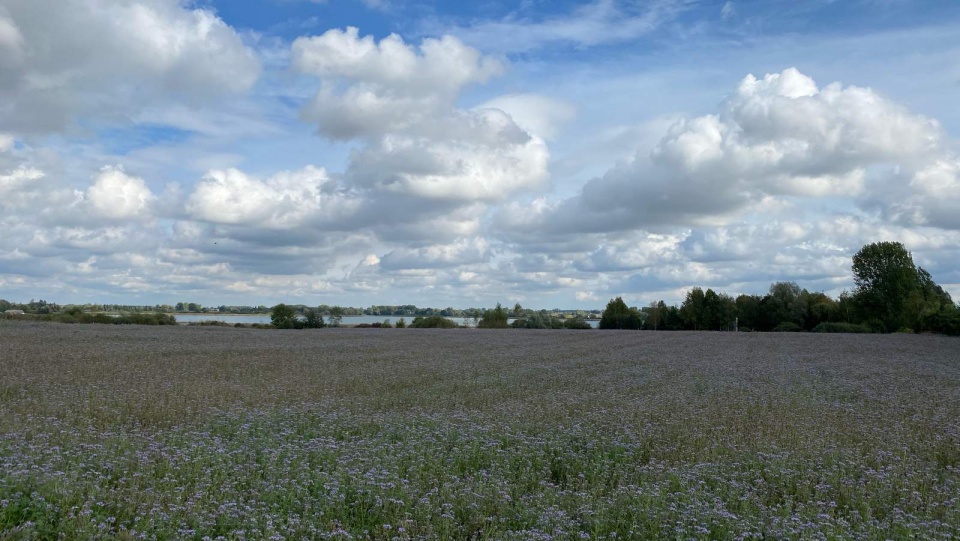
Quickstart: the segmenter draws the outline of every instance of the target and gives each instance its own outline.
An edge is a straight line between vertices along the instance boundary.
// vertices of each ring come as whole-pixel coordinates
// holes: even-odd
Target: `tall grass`
[[[952,538],[960,536],[960,341],[943,337],[896,335],[677,333],[611,333],[337,329],[263,332],[237,328],[72,326],[0,321],[0,539],[745,539]]]

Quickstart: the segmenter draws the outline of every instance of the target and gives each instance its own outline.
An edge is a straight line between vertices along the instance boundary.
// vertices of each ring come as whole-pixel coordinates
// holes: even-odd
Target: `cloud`
[[[81,115],[94,115],[101,119],[119,119],[151,102],[164,102],[172,95],[201,98],[245,91],[255,82],[261,70],[255,54],[243,44],[238,34],[211,11],[187,8],[180,0],[147,0],[140,2],[113,0],[9,0],[0,14],[0,101],[0,122],[6,129],[20,133],[41,133],[61,130],[71,125]]]
[[[749,74],[723,103],[718,113],[677,121],[650,151],[639,150],[632,160],[617,164],[602,176],[585,183],[581,195],[552,205],[550,212],[531,213],[527,226],[562,227],[571,215],[579,216],[581,226],[592,232],[663,226],[722,225],[738,218],[746,211],[770,206],[776,199],[842,197],[857,201],[882,179],[870,173],[878,168],[897,166],[912,170],[935,159],[943,150],[945,136],[937,121],[912,113],[868,89],[834,83],[820,89],[812,79],[792,68],[759,79]]]
[[[468,43],[479,45],[502,52],[521,53],[561,44],[587,47],[632,40],[653,32],[685,10],[684,2],[665,0],[644,3],[641,8],[615,0],[596,0],[578,7],[569,13],[533,20],[512,15],[497,21],[483,21],[449,30]]]
[[[461,267],[486,263],[490,257],[490,247],[485,239],[479,237],[471,239],[460,239],[454,243],[433,245],[417,249],[399,248],[391,251],[378,260],[382,268],[388,270]]]
[[[286,171],[275,174],[265,181],[254,178],[236,169],[213,170],[203,177],[185,203],[185,212],[194,219],[227,225],[243,225],[276,229],[291,229],[302,225],[309,220],[320,218],[321,211],[340,212],[344,209],[325,209],[324,199],[329,196],[322,192],[332,182],[324,169],[309,166],[297,171]]]
[[[303,110],[303,117],[318,124],[318,133],[334,140],[361,139],[365,146],[353,153],[345,178],[349,185],[374,192],[438,200],[475,201],[498,201],[515,192],[537,187],[547,180],[549,154],[544,140],[519,127],[513,118],[499,109],[483,108],[465,110],[456,105],[465,86],[485,82],[505,69],[501,60],[486,56],[451,36],[425,39],[416,47],[405,43],[398,35],[391,35],[377,42],[370,36],[361,37],[356,27],[307,38],[298,38],[292,45],[293,65],[302,72],[320,77],[322,84],[316,96]]]
[[[499,109],[507,114],[523,129],[545,140],[552,140],[558,136],[563,125],[574,118],[576,111],[573,106],[563,101],[544,96],[533,94],[510,94],[498,97],[479,105],[476,109]]]
[[[126,174],[121,168],[111,167],[103,170],[97,177],[95,183],[86,191],[86,198],[95,214],[102,217],[114,220],[143,219],[152,217],[150,208],[156,198],[142,178],[134,177]]]

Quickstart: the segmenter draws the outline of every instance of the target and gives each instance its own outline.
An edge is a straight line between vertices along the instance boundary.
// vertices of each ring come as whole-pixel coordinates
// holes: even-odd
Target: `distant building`
[[[22,310],[10,309],[12,310],[6,310],[4,313],[5,315],[10,316],[25,315],[25,312]]]

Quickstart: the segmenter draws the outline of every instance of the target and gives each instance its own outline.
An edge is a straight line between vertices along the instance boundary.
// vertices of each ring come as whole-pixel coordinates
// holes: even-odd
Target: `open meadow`
[[[406,329],[333,329],[289,331],[207,327],[154,327],[0,322],[0,540],[59,539],[950,539],[960,538],[960,340],[941,336]]]

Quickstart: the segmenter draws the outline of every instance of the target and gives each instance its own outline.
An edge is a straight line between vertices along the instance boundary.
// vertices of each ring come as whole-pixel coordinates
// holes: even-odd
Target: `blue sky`
[[[268,304],[282,301],[357,305],[406,303],[463,307],[518,302],[531,307],[599,307],[618,294],[632,304],[679,300],[695,284],[737,294],[764,292],[772,281],[787,280],[834,295],[851,288],[850,258],[864,243],[900,240],[953,296],[960,296],[960,108],[960,3],[889,0],[835,1],[621,1],[434,2],[395,0],[265,0],[260,2],[159,0],[5,0],[0,8],[0,152],[0,298],[139,303]]]

